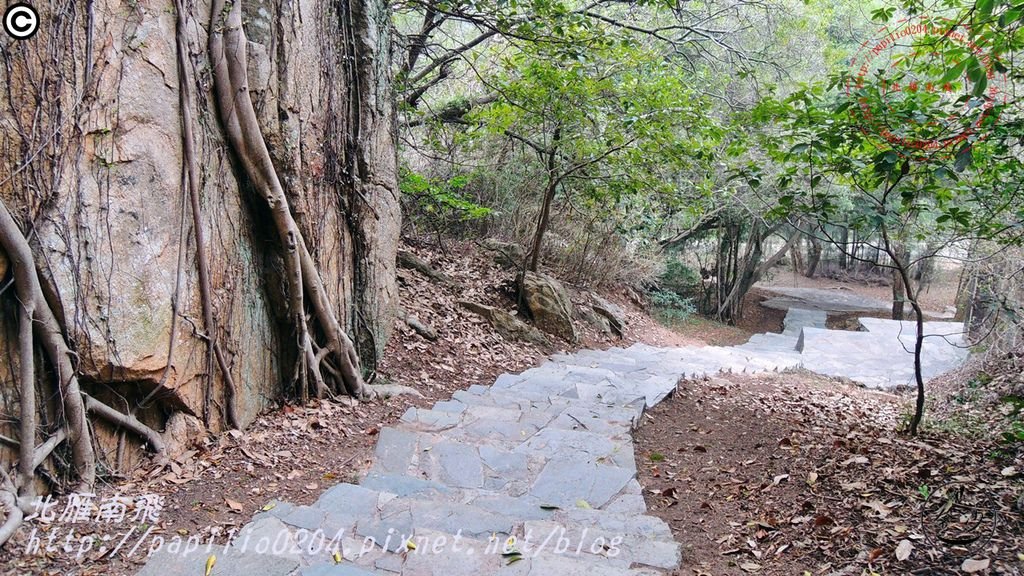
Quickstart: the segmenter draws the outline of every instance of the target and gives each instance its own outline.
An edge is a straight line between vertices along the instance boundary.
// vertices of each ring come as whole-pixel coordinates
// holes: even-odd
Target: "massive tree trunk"
[[[156,451],[164,446],[157,432],[175,412],[203,418],[213,430],[246,425],[271,403],[297,391],[330,387],[356,394],[386,344],[397,299],[394,271],[399,226],[393,103],[390,80],[390,25],[384,0],[270,2],[254,0],[217,10],[217,5],[147,0],[128,4],[107,0],[70,4],[44,0],[35,4],[45,25],[31,42],[0,41],[0,199],[10,212],[0,243],[21,281],[0,296],[0,336],[8,350],[21,350],[0,360],[0,434],[27,442],[21,458],[42,438],[34,459],[60,442],[69,442],[75,462],[66,471],[52,461],[42,465],[88,484],[99,459],[107,470],[117,464],[108,457],[121,430]],[[29,319],[35,331],[36,369],[17,362],[34,349],[14,344]],[[231,37],[230,61],[211,61],[207,35]],[[17,450],[1,448],[4,463],[14,461]],[[19,251],[28,250],[34,264],[28,265]]]

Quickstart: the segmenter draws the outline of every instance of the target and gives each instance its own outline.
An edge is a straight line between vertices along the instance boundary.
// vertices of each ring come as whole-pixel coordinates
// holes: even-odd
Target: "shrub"
[[[697,311],[692,299],[682,297],[676,292],[664,290],[658,290],[650,293],[650,300],[655,316],[664,321],[673,322],[678,322],[685,321]]]
[[[690,296],[695,294],[699,291],[701,278],[697,271],[676,258],[671,258],[666,264],[666,268],[660,279],[660,286],[665,290],[677,293],[683,296]]]
[[[418,223],[432,229],[439,235],[443,232],[456,235],[465,224],[485,218],[491,214],[491,209],[476,203],[465,191],[469,180],[467,176],[459,175],[446,179],[428,177],[408,169],[402,168],[399,186],[407,205],[406,213],[409,221],[414,225]]]

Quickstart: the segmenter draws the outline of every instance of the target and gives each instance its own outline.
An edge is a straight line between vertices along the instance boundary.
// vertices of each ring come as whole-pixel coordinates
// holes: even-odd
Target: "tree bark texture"
[[[270,403],[291,391],[286,386],[303,354],[296,342],[284,238],[274,232],[275,215],[291,219],[299,242],[294,253],[305,278],[316,275],[321,283],[303,282],[301,295],[308,309],[338,322],[310,327],[321,342],[350,339],[359,358],[353,362],[371,372],[388,338],[397,301],[395,269],[399,222],[388,12],[383,0],[273,2],[250,0],[240,6],[247,56],[239,87],[252,102],[253,117],[269,162],[251,171],[223,134],[207,40],[215,19],[210,2],[180,3],[183,13],[153,0],[127,4],[106,0],[69,4],[46,0],[33,4],[46,24],[32,41],[0,44],[0,198],[10,209],[11,222],[30,250],[39,287],[34,309],[22,312],[12,304],[15,290],[5,292],[0,334],[8,349],[17,350],[18,315],[30,311],[37,343],[36,386],[55,386],[59,374],[65,404],[78,402],[77,414],[87,413],[78,385],[91,396],[94,437],[86,446],[111,447],[118,429],[157,431],[174,411],[200,416],[209,408],[214,429],[247,424]],[[0,366],[0,435],[19,436],[20,366]],[[59,422],[67,421],[67,442],[81,442],[72,413],[50,401],[35,408],[49,425],[38,424],[38,438],[53,437]],[[281,215],[253,194],[271,172],[278,177],[277,191],[289,213]],[[177,322],[172,322],[176,279],[181,277]],[[120,419],[94,402],[112,407],[129,419]],[[178,265],[179,246],[185,250],[184,267]],[[16,248],[3,244],[8,261]]]

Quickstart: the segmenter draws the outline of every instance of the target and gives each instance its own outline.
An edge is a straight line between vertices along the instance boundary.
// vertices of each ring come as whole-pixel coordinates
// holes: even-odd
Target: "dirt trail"
[[[800,371],[792,373],[731,377],[681,383],[677,394],[649,412],[636,436],[640,477],[651,513],[666,519],[685,551],[677,576],[752,574],[791,576],[795,574],[960,574],[965,560],[988,561],[992,569],[983,573],[1020,574],[1024,521],[1016,501],[1022,493],[1020,458],[1007,454],[994,459],[990,449],[949,432],[931,432],[915,440],[895,433],[904,412],[899,396],[866,390]]]

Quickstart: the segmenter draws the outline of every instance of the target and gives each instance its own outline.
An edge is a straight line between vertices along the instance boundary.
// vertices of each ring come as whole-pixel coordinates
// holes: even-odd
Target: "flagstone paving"
[[[901,345],[907,327],[872,320],[865,323],[866,332],[837,334],[825,329],[825,312],[791,309],[782,334],[759,334],[742,346],[665,349],[643,345],[554,356],[546,363],[517,375],[503,374],[492,386],[473,386],[428,409],[410,408],[398,423],[380,431],[373,467],[359,485],[340,484],[328,489],[311,507],[278,502],[247,524],[226,547],[157,551],[139,575],[203,574],[210,554],[217,556],[211,576],[521,575],[526,576],[614,576],[666,574],[680,565],[680,549],[664,521],[648,515],[637,475],[632,433],[644,411],[673,392],[681,376],[711,375],[721,371],[754,372],[811,365],[838,371],[844,357],[863,364],[867,355],[886,353],[882,362],[889,367],[909,360]],[[956,365],[961,349],[937,337],[929,350],[930,373]],[[876,370],[847,364],[847,373],[869,373],[872,384],[878,384]],[[932,333],[955,333],[954,326],[930,325]],[[863,347],[865,354],[850,354],[851,347]]]

